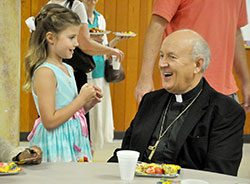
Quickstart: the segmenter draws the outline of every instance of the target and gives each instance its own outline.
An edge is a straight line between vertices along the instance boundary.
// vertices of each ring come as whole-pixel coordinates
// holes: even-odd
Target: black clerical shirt
[[[177,136],[180,129],[183,123],[185,123],[185,118],[189,112],[188,108],[183,115],[170,127],[166,133],[161,139],[154,154],[154,155],[150,161],[148,158],[152,150],[146,149],[143,155],[143,161],[147,162],[162,163],[167,163],[171,164],[176,162],[173,160],[174,156],[176,147],[175,143],[178,138]],[[173,121],[190,103],[198,94],[201,90],[203,85],[203,78],[196,87],[190,91],[182,95],[183,102],[177,102],[174,94],[170,96],[169,100],[168,99],[166,106],[163,110],[162,115],[167,105],[171,99],[165,119],[163,126],[163,132],[162,130],[163,133],[166,129]],[[148,146],[152,146],[155,145],[156,141],[158,140],[160,131],[162,124],[162,118],[164,117],[161,117],[153,133],[150,141]]]

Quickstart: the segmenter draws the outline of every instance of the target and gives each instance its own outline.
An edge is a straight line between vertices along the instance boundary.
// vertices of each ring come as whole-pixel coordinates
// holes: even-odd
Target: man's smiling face
[[[195,74],[196,63],[192,59],[192,50],[196,36],[187,31],[182,31],[173,33],[164,40],[160,52],[160,60],[159,65],[161,73],[162,82],[162,86],[169,92],[175,94],[183,94],[189,91],[195,87],[197,82]]]

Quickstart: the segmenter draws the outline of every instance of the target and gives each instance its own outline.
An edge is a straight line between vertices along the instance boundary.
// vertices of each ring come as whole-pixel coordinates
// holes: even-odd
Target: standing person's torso
[[[96,67],[92,72],[92,78],[103,78],[104,76],[104,70],[105,66],[104,57],[103,55],[96,55],[98,56],[93,56],[94,62],[95,60]],[[100,30],[104,30],[106,29],[106,25],[104,17],[98,12],[95,9],[94,12],[94,22],[93,20],[92,24],[90,20],[88,20],[88,28],[94,28],[96,27],[100,29]],[[105,34],[102,38],[104,40],[102,44],[107,44],[107,38]]]
[[[49,1],[48,4],[53,3],[59,4],[66,7],[70,9],[74,12],[79,16],[82,23],[87,23],[87,15],[85,7],[83,3],[78,0],[74,0],[73,5],[72,3],[72,7],[69,7],[69,3],[67,3],[67,0],[61,2]]]
[[[235,37],[237,29],[247,24],[247,18],[246,13],[245,0],[208,0],[204,1],[196,0],[177,0],[161,1],[155,1],[153,13],[164,17],[169,23],[165,31],[165,36],[177,30],[184,29],[191,29],[202,35],[208,43],[210,47],[212,56],[210,64],[205,73],[205,76],[209,83],[218,91],[228,95],[237,91],[237,87],[232,73],[234,53]]]

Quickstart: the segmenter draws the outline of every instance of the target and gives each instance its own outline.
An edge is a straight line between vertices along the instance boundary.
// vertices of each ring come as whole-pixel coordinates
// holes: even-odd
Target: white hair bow
[[[29,17],[29,18],[25,20],[25,22],[28,27],[30,31],[30,32],[35,31],[36,27],[35,26],[35,19],[32,15],[32,17]]]

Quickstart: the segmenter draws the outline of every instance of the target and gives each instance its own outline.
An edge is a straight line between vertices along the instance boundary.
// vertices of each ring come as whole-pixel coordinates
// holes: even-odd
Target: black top
[[[174,150],[176,150],[176,141],[178,133],[181,127],[184,122],[189,110],[187,110],[168,130],[165,134],[161,139],[155,151],[154,155],[151,160],[148,160],[148,156],[150,155],[151,151],[152,150],[146,149],[143,156],[143,161],[147,162],[162,163],[170,163],[168,164],[174,163],[174,154],[175,154]],[[152,137],[150,141],[148,146],[152,146],[155,145],[156,141],[158,140],[162,123],[163,115],[164,110],[166,109],[167,105],[170,99],[171,101],[165,119],[162,132],[164,132],[166,129],[174,120],[191,102],[198,94],[202,88],[203,84],[203,80],[201,80],[197,86],[195,88],[188,92],[182,95],[183,102],[176,102],[176,99],[174,94],[172,94],[167,102],[166,106],[163,111],[161,116],[155,129],[153,132]]]
[[[244,109],[234,100],[227,96],[217,92],[209,85],[207,81],[203,77],[203,84],[201,93],[191,106],[185,116],[185,121],[180,128],[175,145],[174,163],[184,168],[203,170],[226,174],[236,175],[239,167],[242,156],[243,136],[243,132],[245,117],[246,117]],[[122,150],[137,150],[140,154],[138,161],[144,161],[144,154],[150,144],[154,132],[157,126],[162,113],[167,102],[172,94],[168,93],[165,89],[161,89],[145,94],[142,99],[139,106],[138,111],[135,116],[125,134],[123,139],[121,148],[116,149],[113,155],[109,160],[109,162],[117,162],[117,151]]]
[[[68,0],[66,1],[64,6],[67,7],[68,3],[69,4],[68,8],[71,9],[73,5],[74,1],[75,0]]]

